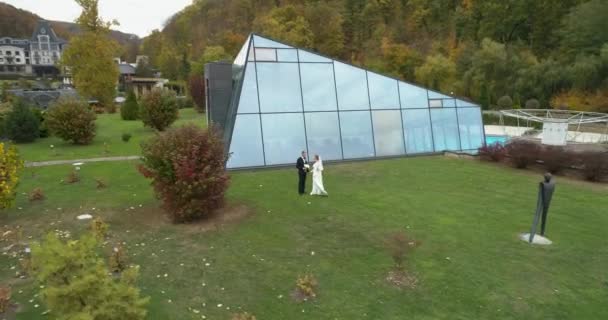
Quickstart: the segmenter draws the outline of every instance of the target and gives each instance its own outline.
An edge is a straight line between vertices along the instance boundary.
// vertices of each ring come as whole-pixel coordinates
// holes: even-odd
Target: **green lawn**
[[[154,134],[154,130],[144,127],[141,121],[123,121],[120,117],[119,112],[114,114],[101,114],[96,121],[97,127],[96,136],[93,143],[84,146],[74,145],[63,141],[56,137],[50,137],[37,140],[33,143],[18,145],[19,150],[21,157],[27,161],[39,161],[103,157],[140,155],[140,142],[150,137]],[[198,113],[193,109],[181,109],[179,118],[172,126],[179,126],[189,123],[194,123],[201,126],[205,125],[204,115]],[[122,142],[122,133],[129,133],[133,136],[129,142]],[[49,146],[54,145],[53,149]]]
[[[26,170],[15,208],[1,215],[2,225],[24,226],[24,238],[38,239],[44,231],[61,230],[83,231],[87,224],[74,219],[80,213],[102,215],[111,225],[111,241],[125,241],[133,262],[141,265],[140,288],[151,298],[149,319],[227,319],[233,311],[246,310],[263,319],[608,319],[608,187],[557,178],[557,187],[548,222],[548,235],[555,243],[548,247],[533,247],[517,239],[518,233],[528,231],[534,210],[538,174],[473,161],[433,157],[421,157],[326,166],[326,186],[331,196],[327,198],[299,197],[296,192],[296,174],[292,168],[233,173],[229,199],[230,209],[225,218],[194,225],[170,225],[161,215],[148,183],[135,170],[136,162],[85,164],[82,168],[82,182],[65,186],[59,182],[70,171],[69,165]],[[421,244],[408,258],[407,267],[420,280],[416,289],[396,289],[383,280],[393,264],[383,244],[388,234],[402,229]],[[34,297],[35,284],[28,280],[15,280],[11,268],[18,265],[16,258],[2,256],[0,263],[1,283],[13,283],[14,298],[23,306],[17,319],[46,319],[42,303]],[[305,303],[296,303],[290,297],[297,275],[312,272],[319,280],[318,299]],[[30,204],[22,193],[39,186],[44,189],[48,199],[42,203]],[[96,190],[93,178],[107,179],[108,189]]]

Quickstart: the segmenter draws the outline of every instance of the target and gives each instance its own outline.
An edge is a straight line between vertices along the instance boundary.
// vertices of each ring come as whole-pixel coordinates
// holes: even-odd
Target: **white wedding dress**
[[[311,195],[319,195],[326,196],[328,195],[324,188],[323,181],[323,170],[324,170],[322,161],[319,157],[319,160],[314,163],[311,170],[312,172],[313,179],[312,184],[312,190]]]

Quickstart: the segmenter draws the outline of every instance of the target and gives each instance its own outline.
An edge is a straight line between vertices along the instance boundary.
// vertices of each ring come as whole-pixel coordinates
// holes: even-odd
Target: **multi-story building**
[[[40,20],[33,32],[31,39],[18,39],[7,37],[0,38],[0,74],[30,75],[34,74],[39,76],[48,75],[56,75],[60,74],[58,63],[67,42],[57,36],[48,21]]]

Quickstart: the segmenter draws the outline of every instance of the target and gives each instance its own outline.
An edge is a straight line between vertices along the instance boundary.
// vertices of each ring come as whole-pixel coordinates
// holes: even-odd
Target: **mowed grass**
[[[115,241],[125,241],[131,261],[141,265],[140,289],[151,298],[148,319],[227,319],[235,312],[244,310],[264,319],[608,319],[608,187],[557,178],[557,187],[548,221],[548,237],[555,243],[548,247],[531,246],[518,239],[518,234],[529,230],[536,202],[537,174],[472,161],[434,157],[421,157],[381,161],[326,165],[325,183],[330,194],[329,198],[299,197],[296,192],[296,173],[292,168],[232,173],[232,185],[228,194],[229,218],[191,225],[171,225],[162,217],[147,181],[136,172],[136,162],[85,164],[82,169],[82,181],[72,185],[61,184],[60,180],[72,169],[67,165],[26,170],[15,208],[4,213],[2,225],[23,227],[25,241],[32,241],[51,230],[70,230],[76,234],[86,229],[88,223],[75,220],[77,214],[88,213],[101,216],[112,226],[107,251]],[[421,245],[407,257],[406,268],[420,280],[415,289],[398,289],[386,283],[385,278],[393,263],[384,245],[387,236],[396,231],[405,231]],[[43,319],[44,306],[35,295],[37,286],[32,280],[15,280],[13,266],[18,266],[16,257],[0,256],[1,282],[13,284],[14,299],[23,307],[17,319]],[[290,298],[297,276],[305,273],[313,273],[319,281],[318,298],[299,304]],[[30,204],[22,193],[42,186],[48,198],[41,203]],[[96,189],[93,178],[107,179],[107,189]]]
[[[155,134],[155,130],[143,126],[143,124],[140,120],[132,121],[126,121],[122,120],[119,113],[113,114],[103,114],[97,115],[96,125],[97,125],[96,135],[92,143],[88,145],[74,145],[52,136],[47,138],[39,139],[32,143],[17,145],[22,159],[28,161],[43,161],[56,160],[122,156],[132,156],[141,154],[140,143]],[[179,119],[171,126],[175,127],[191,123],[201,126],[206,124],[204,114],[199,114],[193,109],[179,109]],[[129,142],[122,141],[122,136],[125,132],[132,135]]]

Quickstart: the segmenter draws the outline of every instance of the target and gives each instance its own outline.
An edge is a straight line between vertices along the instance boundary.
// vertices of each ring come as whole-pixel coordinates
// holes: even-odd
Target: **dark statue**
[[[539,185],[538,197],[536,210],[529,238],[529,242],[532,243],[534,237],[536,232],[539,220],[541,220],[541,228],[540,235],[543,236],[545,235],[547,217],[550,204],[553,194],[555,190],[555,183],[551,174],[546,172],[544,176],[544,181],[540,182]]]

